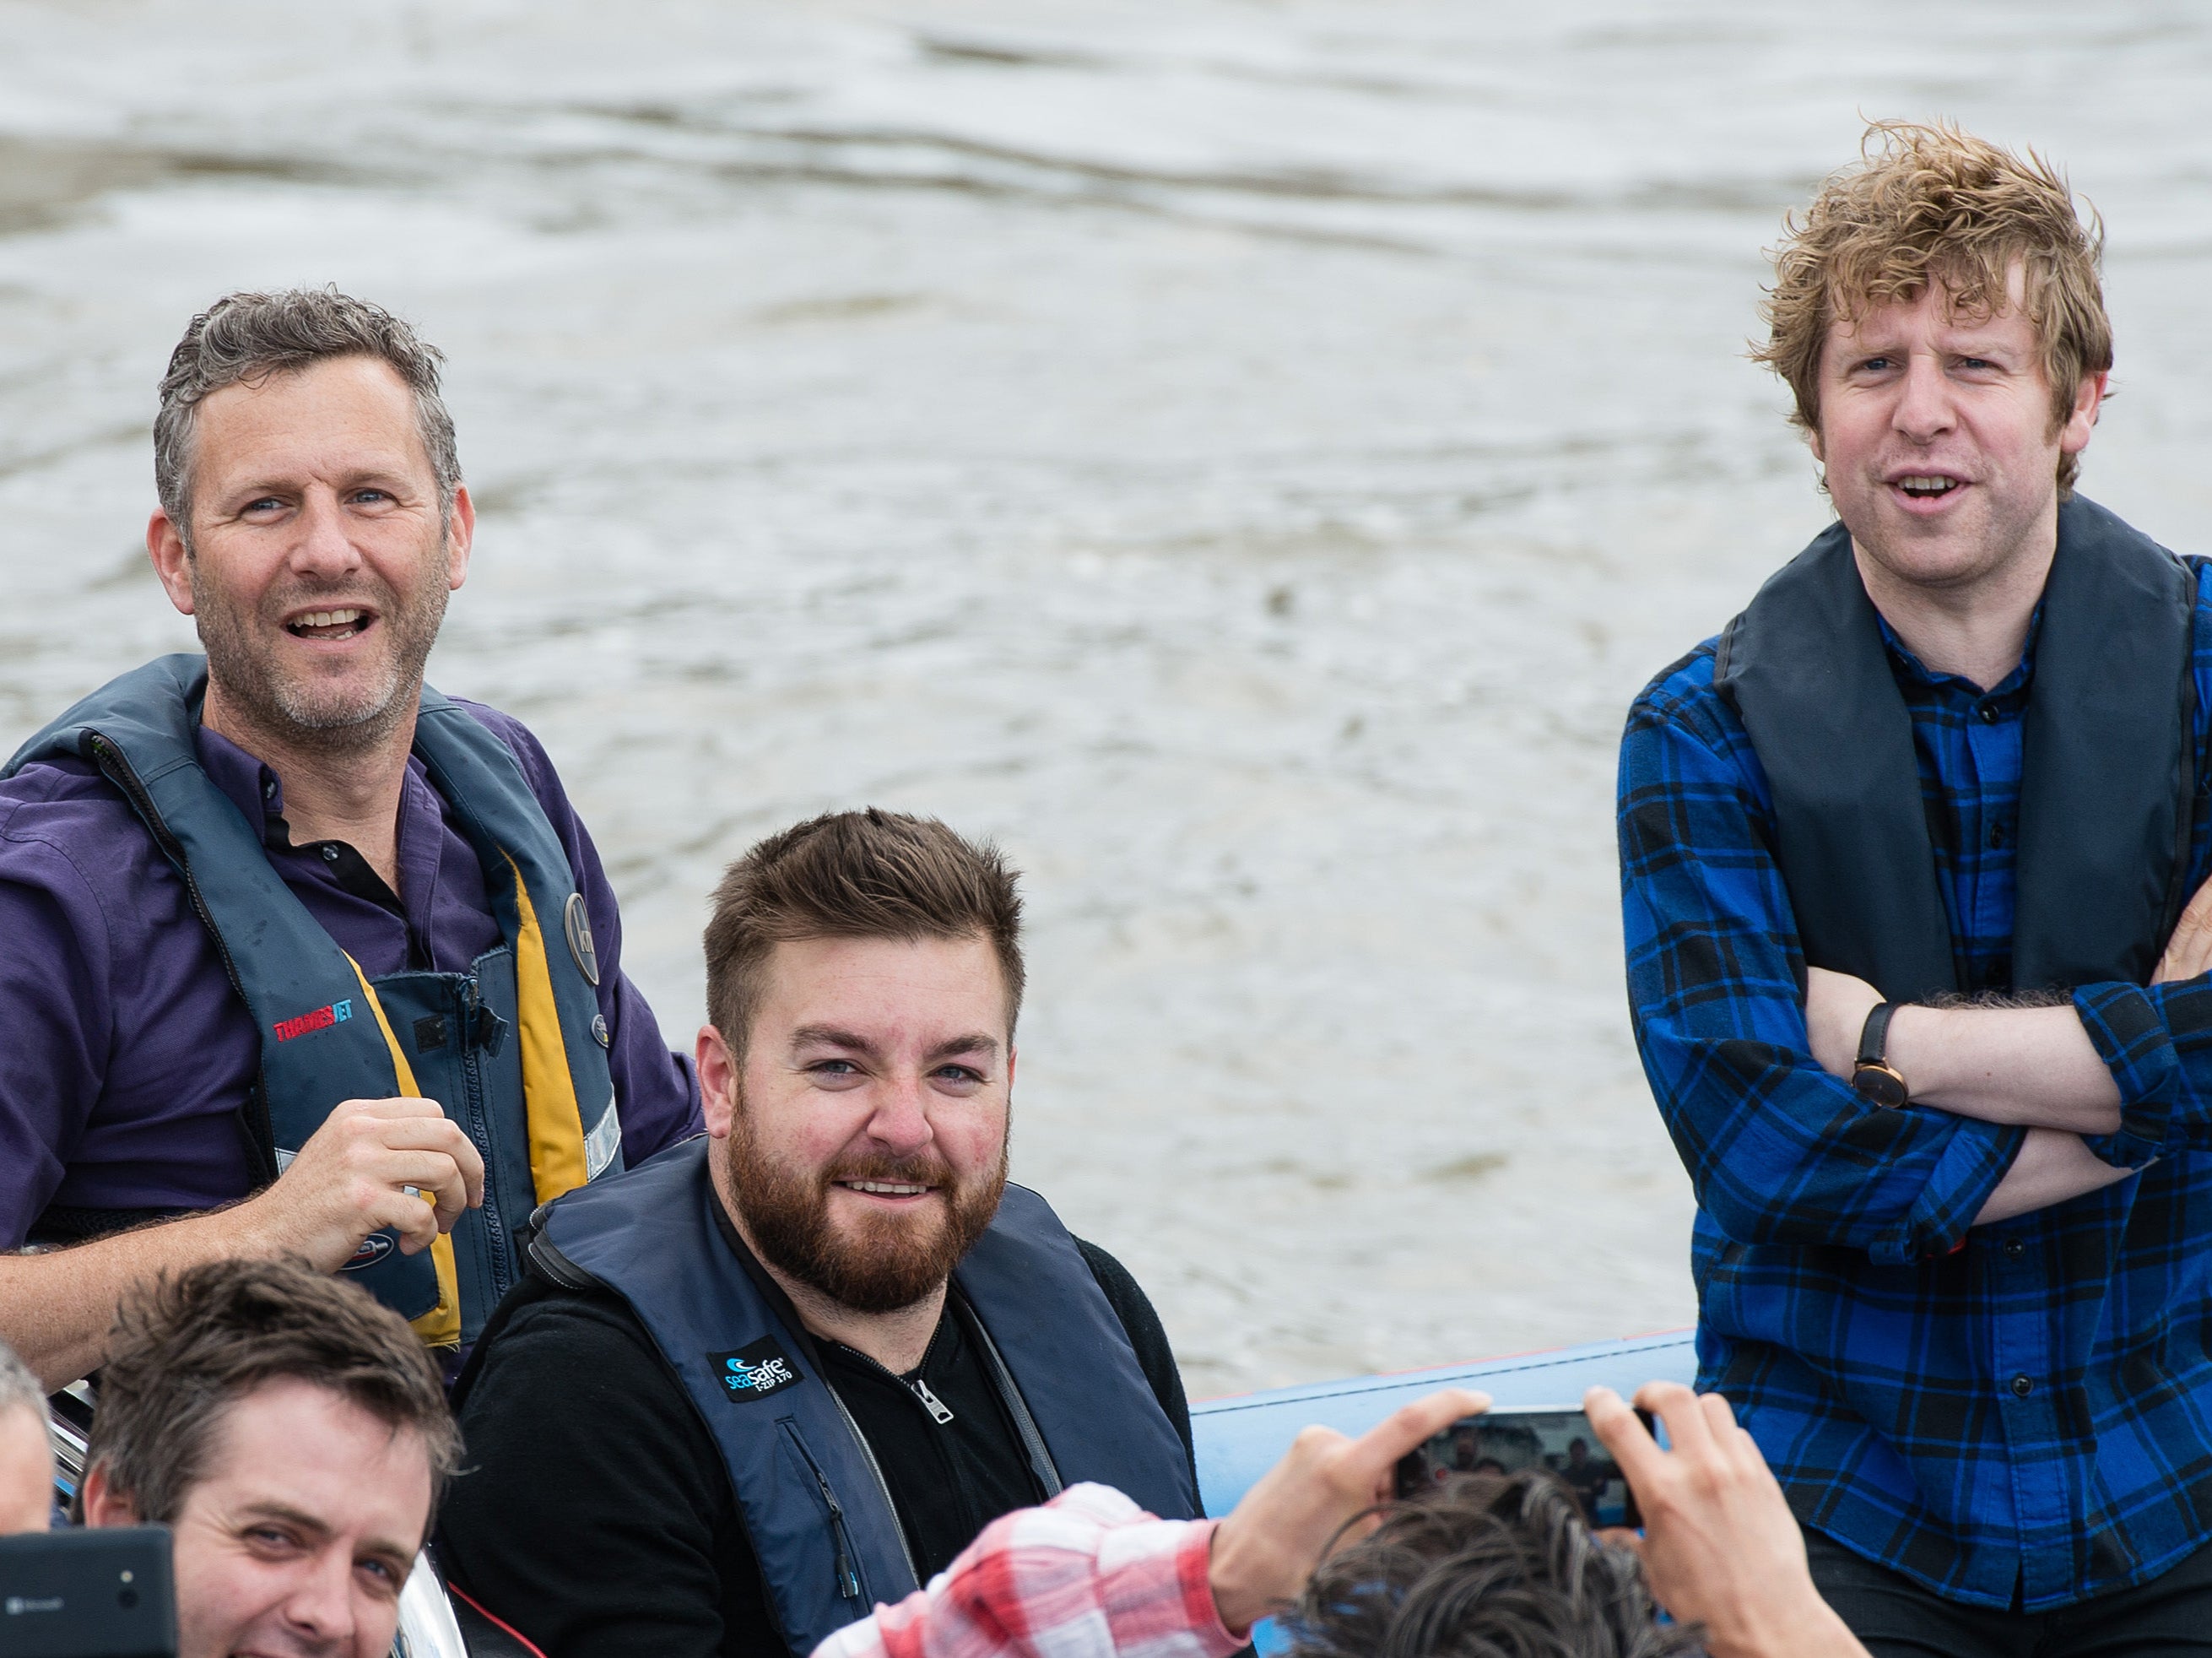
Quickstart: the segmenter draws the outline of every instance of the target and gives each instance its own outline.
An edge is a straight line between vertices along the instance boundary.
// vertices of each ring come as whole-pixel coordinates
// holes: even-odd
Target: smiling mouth
[[[914,1198],[926,1195],[934,1189],[927,1185],[876,1180],[844,1180],[835,1183],[847,1189],[873,1195],[895,1198]]]
[[[1895,486],[1910,497],[1917,499],[1933,499],[1943,497],[1963,486],[1961,480],[1938,475],[1908,475],[1894,480]]]
[[[342,607],[307,613],[284,623],[285,630],[295,637],[325,641],[340,641],[350,639],[367,631],[374,620],[374,613],[360,607]]]

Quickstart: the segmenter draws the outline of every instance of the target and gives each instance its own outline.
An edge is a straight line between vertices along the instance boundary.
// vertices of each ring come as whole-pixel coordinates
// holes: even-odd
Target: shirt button
[[[325,843],[321,849],[322,856],[327,863],[334,863],[338,860],[339,853],[336,845]]]
[[[1978,706],[1977,711],[1981,720],[1985,723],[1993,723],[1998,716],[1998,712],[1995,704],[1984,702]]]
[[[2014,1396],[2024,1399],[2032,1393],[2033,1387],[2032,1380],[2027,1375],[2020,1375],[2013,1378],[2009,1385],[2010,1390]]]
[[[2017,1237],[2006,1239],[2003,1245],[2003,1251],[2007,1258],[2016,1260],[2024,1257],[2026,1247],[2023,1240]]]
[[[278,783],[273,777],[265,780],[263,786],[263,795],[265,801],[274,801],[277,794]]]

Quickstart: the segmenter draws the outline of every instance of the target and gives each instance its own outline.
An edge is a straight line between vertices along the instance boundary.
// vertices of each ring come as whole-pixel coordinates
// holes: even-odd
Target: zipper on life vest
[[[501,1213],[502,1193],[493,1190],[498,1167],[487,1119],[478,1045],[476,1042],[476,1015],[480,998],[474,975],[464,978],[459,988],[460,1056],[468,1121],[463,1125],[485,1165],[486,1201],[477,1212],[484,1228],[495,1299],[512,1287],[514,1274],[507,1237]]]
[[[816,1478],[822,1495],[830,1511],[832,1529],[836,1552],[833,1571],[840,1598],[858,1600],[860,1593],[858,1577],[854,1564],[844,1512],[827,1481],[817,1470]]]
[[[836,1555],[833,1570],[834,1585],[840,1599],[856,1600],[861,1599],[861,1588],[856,1568],[845,1512],[828,1480],[792,1425],[787,1422],[780,1424],[788,1442],[812,1476],[829,1514]]]

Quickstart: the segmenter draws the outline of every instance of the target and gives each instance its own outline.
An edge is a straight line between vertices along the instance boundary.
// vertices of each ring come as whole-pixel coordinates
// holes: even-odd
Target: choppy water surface
[[[1433,3],[872,4],[0,4],[0,742],[120,667],[190,639],[143,570],[152,383],[185,318],[230,287],[333,280],[402,309],[444,346],[482,534],[434,674],[526,716],[564,767],[625,899],[628,960],[679,1042],[699,1017],[701,899],[724,859],[800,814],[866,802],[932,812],[1008,844],[1029,874],[1034,974],[1018,1100],[1017,1168],[1152,1289],[1200,1393],[1595,1338],[1688,1322],[1687,1191],[1635,1065],[1621,996],[1610,798],[1620,712],[1644,678],[1716,626],[1826,516],[1771,386],[1739,355],[1778,216],[1854,149],[1860,114],[1948,115],[2057,156],[2108,216],[2122,387],[2089,460],[2089,491],[2179,547],[2211,551],[2212,23],[2190,4]]]

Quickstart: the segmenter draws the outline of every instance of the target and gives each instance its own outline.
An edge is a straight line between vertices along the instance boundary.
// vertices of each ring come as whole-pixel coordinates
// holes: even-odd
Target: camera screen
[[[1539,1467],[1555,1474],[1576,1496],[1587,1522],[1595,1527],[1634,1527],[1638,1524],[1627,1484],[1580,1410],[1532,1411],[1498,1410],[1456,1422],[1405,1458],[1399,1466],[1398,1491],[1401,1497],[1414,1496],[1458,1474],[1513,1473]]]

